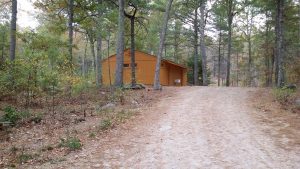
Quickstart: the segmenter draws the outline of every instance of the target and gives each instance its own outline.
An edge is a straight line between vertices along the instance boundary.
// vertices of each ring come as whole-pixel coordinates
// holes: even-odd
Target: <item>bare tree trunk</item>
[[[102,85],[102,62],[101,64],[102,58],[102,52],[101,54],[102,48],[102,38],[100,33],[98,33],[97,42],[97,49],[96,64],[96,86],[99,87]]]
[[[202,80],[203,86],[207,86],[208,85],[207,68],[207,58],[206,54],[205,37],[205,33],[204,35],[205,27],[205,21],[204,17],[205,13],[204,14],[205,8],[205,4],[204,0],[202,0],[200,7],[200,39],[200,44],[202,60]]]
[[[298,53],[297,51],[298,55],[298,58],[300,58],[300,0],[298,0],[298,14],[299,18],[298,23],[299,24],[298,27],[299,25],[298,30]]]
[[[93,35],[92,30],[88,30],[88,34],[90,50],[92,55],[93,60],[93,64],[94,72],[97,73],[96,66],[96,59],[95,48],[94,39]]]
[[[179,63],[179,44],[180,32],[180,28],[181,28],[179,24],[178,25],[178,21],[175,20],[175,27],[174,31],[175,29],[174,38],[174,58],[177,63]]]
[[[232,0],[229,0],[228,9],[228,46],[227,63],[227,67],[226,82],[226,86],[229,86],[230,84],[230,75],[231,63],[230,59],[231,61],[231,54],[232,38],[232,22],[233,18],[232,7]]]
[[[130,51],[131,55],[131,85],[132,87],[136,86],[136,68],[135,64],[136,66],[135,59],[135,37],[134,32],[135,32],[134,28],[134,24],[135,20],[134,16],[130,18],[131,28],[131,53]]]
[[[14,61],[15,60],[16,50],[16,29],[17,13],[17,0],[12,0],[12,9],[11,20],[10,41],[10,61]]]
[[[4,49],[5,51],[5,42],[6,44],[5,40],[6,38],[5,39],[6,35],[5,29],[2,34],[2,38],[1,53],[0,66],[4,64],[5,62]]]
[[[108,32],[107,48],[107,52],[108,66],[108,76],[109,78],[110,90],[112,86],[111,76],[111,72],[110,61],[110,29]]]
[[[99,87],[102,85],[102,52],[102,45],[101,28],[101,22],[100,17],[102,17],[102,9],[101,11],[102,0],[98,0],[98,11],[99,17],[97,21],[97,24],[98,28],[96,32],[97,38],[97,48],[96,65],[96,86]]]
[[[124,23],[125,18],[124,11],[125,1],[123,0],[119,0],[119,9],[118,28],[118,34],[117,49],[116,62],[115,81],[115,86],[117,87],[121,87],[123,84],[123,71],[124,53],[124,38],[125,34]]]
[[[124,12],[125,16],[130,19],[130,28],[131,34],[130,32],[131,42],[131,48],[130,52],[131,64],[131,85],[132,87],[136,86],[136,71],[135,54],[135,16],[137,12],[137,6],[131,2],[129,2],[128,5],[133,8],[134,8],[134,11],[132,15],[128,14],[129,13]]]
[[[83,67],[83,74],[85,78],[86,78],[88,74],[87,61],[86,63],[87,57],[87,48],[88,42],[88,38],[87,36],[86,41],[84,52],[83,63],[84,64]]]
[[[237,68],[236,73],[236,83],[238,88],[239,84],[239,54],[237,51],[236,56],[236,70]]]
[[[252,79],[253,81],[252,76],[252,43],[251,39],[252,33],[253,17],[252,10],[251,12],[247,11],[247,33],[248,49],[248,86],[252,86]]]
[[[276,58],[275,53],[273,48],[273,52],[271,56],[271,63],[270,78],[270,85],[273,86],[273,84],[277,84],[275,83],[277,82],[273,83],[273,74],[275,74],[274,70],[275,60],[275,56]]]
[[[278,28],[277,29],[276,33],[277,41],[276,45],[277,55],[278,74],[277,81],[277,87],[282,87],[284,84],[284,65],[283,46],[283,14],[284,4],[284,0],[277,0],[277,15],[276,20]]]
[[[220,86],[220,82],[221,72],[221,40],[222,34],[220,29],[219,31],[219,36],[218,51],[218,86]]]
[[[194,85],[199,85],[199,67],[198,62],[199,58],[198,49],[198,10],[197,12],[198,8],[199,7],[197,7],[194,12],[194,74],[193,72],[194,80]]]
[[[216,77],[216,73],[217,67],[216,68],[217,64],[216,65],[217,60],[216,62],[217,57],[215,54],[213,57],[213,77]]]
[[[272,80],[271,82],[272,73],[272,69],[270,67],[271,57],[270,55],[269,42],[270,44],[269,39],[269,35],[270,27],[268,21],[266,21],[265,29],[266,27],[265,34],[266,32],[265,37],[265,86],[267,87],[271,86]],[[267,19],[268,17],[267,11],[266,10],[265,15]]]
[[[68,22],[69,38],[68,50],[69,52],[69,62],[70,66],[72,66],[73,58],[73,50],[72,52],[73,46],[73,27],[74,13],[73,9],[74,5],[74,0],[69,0],[68,7]]]
[[[164,15],[164,20],[162,28],[160,35],[160,41],[158,53],[157,58],[155,71],[154,84],[154,89],[157,90],[161,89],[160,80],[160,70],[162,55],[163,51],[163,47],[165,39],[167,28],[169,17],[169,15],[173,1],[174,0],[168,0],[168,1],[165,14]]]

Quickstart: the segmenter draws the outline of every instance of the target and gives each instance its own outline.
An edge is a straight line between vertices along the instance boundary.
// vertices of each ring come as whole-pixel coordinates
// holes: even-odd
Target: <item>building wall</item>
[[[135,54],[137,67],[136,68],[136,79],[137,83],[140,83],[148,85],[152,85],[154,80],[155,68],[156,62],[156,58],[150,55],[148,55],[142,52],[136,51]],[[185,79],[182,79],[184,75],[182,73],[184,69],[171,65],[167,63],[162,62],[162,64],[160,74],[160,81],[162,85],[174,85],[174,80],[177,78],[184,80]],[[103,84],[105,85],[109,85],[109,75],[108,77],[109,68],[110,66],[110,73],[111,83],[114,84],[114,80],[116,60],[116,56],[115,55],[105,60],[102,63],[102,68]],[[128,67],[124,67],[123,72],[123,81],[126,85],[127,84],[131,83],[131,78],[130,55],[130,50],[125,50],[124,55],[124,64],[128,64]],[[186,84],[183,81],[182,85]]]

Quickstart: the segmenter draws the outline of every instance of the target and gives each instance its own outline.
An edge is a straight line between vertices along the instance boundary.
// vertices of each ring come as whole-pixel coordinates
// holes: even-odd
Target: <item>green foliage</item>
[[[108,96],[108,100],[111,102],[119,102],[123,103],[124,102],[124,98],[126,94],[126,91],[121,88],[117,88],[112,94]]]
[[[119,122],[123,122],[127,119],[128,119],[134,115],[134,112],[128,110],[124,110],[124,109],[120,111],[119,111],[116,116],[116,117]]]
[[[192,84],[194,83],[193,80],[194,82],[193,76],[194,72],[193,71],[194,63],[193,59],[195,58],[191,57],[188,59],[187,66],[189,67],[189,71],[187,73],[188,79],[188,83]],[[202,62],[200,59],[198,62],[199,71],[198,71],[200,86],[202,83]],[[211,71],[207,68],[208,84],[210,84],[210,79]]]
[[[72,151],[74,151],[80,149],[81,149],[82,145],[80,140],[76,137],[69,137],[69,136],[65,139],[61,138],[61,140],[59,146],[61,147],[65,147]]]
[[[4,109],[4,113],[5,113],[2,120],[5,121],[12,122],[10,123],[16,124],[18,120],[26,118],[28,118],[32,115],[29,112],[25,111],[20,112],[15,109],[15,108],[9,106],[5,108]]]
[[[277,88],[273,89],[273,94],[275,98],[279,103],[283,104],[287,104],[291,102],[294,98],[295,97],[295,93],[296,91],[292,89],[290,89],[286,87],[281,87],[283,88]]]
[[[105,120],[101,120],[99,127],[100,127],[100,130],[105,130],[109,129],[112,125],[112,121],[109,119],[103,119]]]
[[[83,77],[73,77],[72,80],[72,93],[75,95],[79,94],[88,90],[89,89],[90,89],[95,86],[91,83],[92,82],[88,80]]]
[[[23,153],[19,155],[18,158],[19,163],[25,163],[34,158],[34,156],[30,154],[24,153]]]
[[[95,138],[96,137],[95,133],[91,132],[90,134],[89,132],[89,137],[91,138]]]
[[[4,121],[8,121],[14,124],[20,119],[20,115],[19,114],[14,108],[10,107],[6,107],[4,110],[5,114],[4,113],[3,119]]]

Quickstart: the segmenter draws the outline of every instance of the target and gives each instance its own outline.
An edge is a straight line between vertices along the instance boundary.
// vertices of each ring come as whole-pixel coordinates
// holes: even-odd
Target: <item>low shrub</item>
[[[126,92],[121,88],[117,88],[112,94],[108,96],[108,100],[111,102],[116,102],[114,103],[118,102],[122,104],[124,104],[125,100],[125,98]]]
[[[20,114],[12,107],[9,106],[5,108],[4,111],[5,113],[3,117],[3,121],[7,121],[12,123],[15,124],[20,118]]]
[[[295,91],[296,90],[285,87],[281,87],[283,88],[279,88],[273,89],[273,94],[276,100],[277,101],[282,104],[287,104],[292,102],[295,97]]]
[[[30,113],[26,111],[22,112],[16,110],[15,108],[9,106],[4,109],[4,113],[5,113],[2,120],[0,121],[5,121],[10,122],[15,125],[18,120],[26,118],[28,118],[32,115]]]
[[[81,149],[82,145],[80,140],[76,137],[68,137],[65,139],[61,138],[61,141],[59,145],[61,147],[65,147],[72,151],[76,150]]]
[[[24,153],[23,153],[19,155],[18,158],[19,163],[25,163],[34,158],[33,155]]]
[[[131,118],[134,114],[135,113],[129,110],[122,110],[118,112],[116,116],[116,117],[119,122],[123,122],[127,119]]]
[[[91,138],[95,138],[96,136],[96,134],[92,132],[90,133],[89,134],[90,139]]]
[[[109,129],[112,125],[112,124],[111,120],[107,119],[103,120],[100,122],[100,128],[101,130],[105,130]]]

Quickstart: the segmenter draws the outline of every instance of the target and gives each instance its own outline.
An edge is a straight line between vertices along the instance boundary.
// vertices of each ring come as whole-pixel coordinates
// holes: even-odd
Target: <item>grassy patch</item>
[[[95,138],[96,136],[96,134],[92,132],[90,133],[89,134],[89,138]]]
[[[25,153],[23,153],[19,155],[18,158],[19,163],[24,163],[28,162],[28,161],[33,159],[34,157],[34,155]]]
[[[122,90],[124,89],[118,88],[110,95],[109,94],[107,99],[111,102],[118,102],[122,104],[124,104],[125,101],[126,91]]]
[[[76,137],[68,137],[65,139],[61,138],[61,140],[59,146],[61,147],[65,147],[72,151],[76,150],[81,149],[82,145],[80,140]]]
[[[279,88],[273,89],[273,92],[272,92],[276,100],[277,101],[281,104],[283,105],[287,104],[292,103],[292,102],[295,98],[295,94],[296,92],[295,90],[284,87],[283,88]]]
[[[56,164],[63,161],[66,161],[68,159],[61,157],[55,159],[51,159],[48,161],[52,164]]]
[[[105,117],[109,117],[110,116],[115,112],[115,109],[113,108],[104,108],[106,109],[101,109],[97,111],[97,115]]]
[[[4,115],[2,119],[1,120],[1,121],[5,121],[10,122],[13,124],[16,124],[18,120],[28,118],[31,116],[30,112],[24,111],[25,112],[19,111],[18,111],[14,108],[9,106],[5,108],[4,109]]]
[[[102,119],[99,126],[100,130],[105,130],[109,129],[112,125],[112,121],[109,119],[104,119],[103,121]]]
[[[118,112],[116,116],[118,122],[123,122],[127,119],[131,118],[134,114],[135,113],[129,110],[122,110]]]

